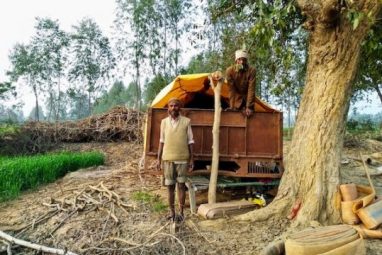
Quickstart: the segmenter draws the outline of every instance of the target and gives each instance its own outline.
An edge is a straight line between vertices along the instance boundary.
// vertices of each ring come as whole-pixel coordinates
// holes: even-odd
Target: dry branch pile
[[[170,224],[159,221],[153,224],[149,219],[153,216],[147,205],[135,202],[117,193],[109,179],[107,184],[101,182],[96,185],[88,184],[81,189],[74,189],[68,194],[59,198],[50,198],[44,203],[45,211],[29,223],[18,229],[13,235],[15,239],[31,239],[37,245],[43,243],[58,250],[68,249],[81,254],[166,254],[173,250],[177,254],[185,254],[185,248],[184,243],[175,236],[167,233]],[[9,243],[7,247],[15,252],[26,252],[27,250]]]
[[[32,133],[39,137],[42,136],[54,141],[67,142],[87,142],[91,141],[104,142],[115,141],[142,142],[143,138],[142,133],[142,125],[144,118],[144,114],[138,111],[132,110],[121,106],[117,106],[106,113],[101,115],[91,116],[85,119],[77,121],[68,121],[59,123],[37,122],[28,122],[23,127],[24,130]]]
[[[0,154],[8,155],[27,154],[32,154],[45,152],[53,148],[60,142],[78,143],[81,142],[108,142],[121,141],[137,143],[139,144],[143,142],[143,125],[146,114],[120,106],[112,109],[108,112],[104,114],[95,116],[91,116],[85,119],[76,121],[68,121],[55,123],[45,122],[28,122],[23,125],[19,131],[5,137],[0,137]]]

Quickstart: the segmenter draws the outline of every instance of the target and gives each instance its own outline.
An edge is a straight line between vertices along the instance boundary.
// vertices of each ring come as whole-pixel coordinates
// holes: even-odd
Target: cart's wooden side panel
[[[228,170],[232,175],[244,177],[257,177],[276,176],[271,174],[264,176],[260,169],[262,164],[266,165],[275,162],[282,165],[282,113],[255,113],[254,117],[248,118],[244,117],[241,112],[227,111],[223,111],[221,115],[220,140],[220,162],[233,162],[238,166],[232,170]],[[212,131],[214,111],[209,109],[182,109],[182,114],[190,118],[195,141],[194,148],[195,160],[200,161],[207,162],[211,160],[212,148]],[[159,141],[160,124],[162,119],[167,117],[167,109],[149,109],[147,130],[146,153],[147,157],[154,157],[157,153]]]

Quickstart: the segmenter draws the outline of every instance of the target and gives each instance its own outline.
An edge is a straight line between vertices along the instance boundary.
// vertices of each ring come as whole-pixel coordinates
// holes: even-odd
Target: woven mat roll
[[[328,252],[323,253],[320,255],[366,255],[366,250],[364,242],[365,241],[361,238],[359,238],[355,240],[354,241],[332,250]]]
[[[355,212],[355,213],[360,209],[365,207],[372,203],[375,197],[376,193],[373,185],[367,186],[361,185],[357,185],[356,184],[358,193],[364,194],[365,195],[355,200],[354,201],[353,208],[353,212]]]
[[[352,201],[358,198],[358,194],[356,185],[353,183],[349,183],[351,184],[344,184],[340,185],[340,189],[343,201]]]
[[[362,237],[362,238],[366,239],[367,238],[373,238],[382,239],[382,231],[380,230],[370,230],[366,228],[363,224],[359,224],[361,225],[356,225],[352,227],[355,228]]]
[[[357,214],[367,229],[374,229],[378,227],[382,222],[382,201],[378,201],[364,208],[358,209]]]
[[[341,203],[341,215],[343,223],[349,224],[352,225],[358,224],[360,221],[359,217],[354,213],[352,209],[354,201],[344,201],[342,202]]]
[[[337,253],[340,254],[366,254],[361,252],[357,251],[359,253],[354,253],[355,246],[351,244],[360,238],[357,231],[351,227],[346,225],[337,225],[333,226],[323,227],[312,229],[307,229],[289,236],[285,243],[285,249],[287,255],[302,255],[335,254],[333,253],[327,253],[341,247],[342,247],[343,253]]]

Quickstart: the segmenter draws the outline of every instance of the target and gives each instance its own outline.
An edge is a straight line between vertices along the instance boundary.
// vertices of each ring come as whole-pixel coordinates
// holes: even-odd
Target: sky
[[[115,8],[115,0],[0,0],[0,33],[1,37],[0,42],[0,82],[6,80],[6,71],[10,69],[10,64],[8,58],[10,51],[16,43],[28,43],[35,32],[36,17],[44,18],[48,17],[55,20],[58,20],[61,28],[66,31],[71,31],[71,27],[78,24],[81,19],[85,17],[92,18],[98,24],[105,36],[111,36],[111,27],[113,24]],[[31,107],[28,102],[33,100],[33,96],[28,96],[24,95],[26,104],[24,111]]]
[[[17,43],[28,43],[35,30],[34,27],[36,23],[35,17],[47,17],[59,20],[61,28],[66,31],[70,31],[72,25],[76,25],[82,18],[87,17],[94,19],[106,36],[111,36],[111,28],[114,18],[115,4],[115,0],[0,0],[0,33],[1,37],[0,42],[0,80],[4,80],[5,76],[5,72],[9,67],[8,55],[13,46]]]
[[[0,42],[0,82],[7,80],[5,74],[10,67],[8,56],[11,50],[16,43],[28,43],[35,31],[34,27],[36,23],[35,17],[47,17],[58,20],[62,29],[66,31],[70,31],[72,26],[77,24],[84,17],[92,18],[100,27],[104,35],[111,37],[115,10],[116,5],[114,0],[0,0],[0,33],[1,37]],[[382,106],[375,93],[371,97],[373,102],[360,102],[350,108],[357,107],[359,112],[368,113],[376,113],[382,111]],[[28,104],[29,101],[33,102],[33,97],[29,95],[25,100],[26,104],[24,111],[29,111],[33,104]]]

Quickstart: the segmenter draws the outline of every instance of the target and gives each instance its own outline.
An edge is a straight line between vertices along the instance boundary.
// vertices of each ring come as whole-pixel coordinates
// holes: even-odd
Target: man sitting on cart
[[[255,96],[256,74],[256,69],[248,64],[248,53],[243,50],[237,50],[235,53],[235,64],[227,68],[226,73],[226,77],[229,89],[229,105],[231,110],[241,110],[249,118],[254,112]]]

